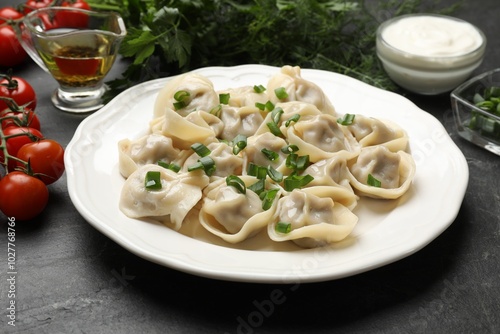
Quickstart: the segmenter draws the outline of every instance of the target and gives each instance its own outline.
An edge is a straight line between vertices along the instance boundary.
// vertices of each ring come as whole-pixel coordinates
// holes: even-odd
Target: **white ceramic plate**
[[[302,69],[302,77],[319,85],[331,100],[338,113],[359,113],[369,116],[393,120],[408,131],[411,147],[417,166],[417,172],[411,190],[399,201],[386,201],[362,199],[354,212],[360,217],[357,227],[348,239],[331,247],[305,250],[286,244],[271,248],[266,242],[248,241],[242,245],[230,246],[203,234],[202,228],[194,231],[194,237],[187,236],[162,225],[146,221],[127,218],[118,208],[118,200],[124,179],[119,175],[117,142],[124,138],[135,138],[145,131],[152,116],[156,94],[170,78],[160,79],[138,85],[121,94],[103,108],[83,121],[66,149],[65,159],[69,194],[76,208],[90,224],[128,250],[150,261],[191,274],[223,280],[270,283],[295,283],[331,280],[356,274],[394,262],[421,249],[443,232],[455,219],[464,197],[468,182],[468,167],[464,156],[452,141],[439,121],[401,96],[375,88],[349,77],[325,71]],[[245,65],[231,68],[215,67],[201,69],[196,71],[212,80],[217,90],[247,85],[266,84],[269,77],[278,72],[279,68],[257,65]]]

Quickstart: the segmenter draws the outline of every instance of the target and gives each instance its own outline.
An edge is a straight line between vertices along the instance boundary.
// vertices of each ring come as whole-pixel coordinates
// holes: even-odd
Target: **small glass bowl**
[[[500,87],[500,69],[496,69],[479,75],[467,81],[452,91],[451,98],[452,108],[457,130],[460,136],[473,143],[500,156],[500,117],[490,112],[484,110],[476,106],[474,101],[480,97],[484,97],[485,90],[492,87]]]
[[[423,95],[436,95],[450,92],[459,85],[469,78],[471,74],[482,62],[486,46],[486,38],[483,32],[473,25],[463,20],[453,17],[435,14],[418,13],[398,16],[384,22],[378,27],[376,37],[376,51],[385,71],[395,83],[409,91]],[[462,24],[475,30],[481,39],[480,45],[474,50],[451,56],[430,56],[411,53],[398,49],[383,38],[383,31],[402,20],[427,17]],[[412,31],[412,35],[427,36],[424,32]]]

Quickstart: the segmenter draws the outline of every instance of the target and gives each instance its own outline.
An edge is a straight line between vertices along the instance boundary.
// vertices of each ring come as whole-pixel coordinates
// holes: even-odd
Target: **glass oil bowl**
[[[474,102],[479,96],[484,97],[485,90],[492,87],[500,87],[500,69],[496,69],[491,71],[481,74],[467,81],[452,91],[451,98],[452,108],[457,129],[460,136],[473,143],[500,156],[500,112],[495,115],[476,106]]]
[[[384,22],[378,27],[376,37],[376,45],[377,55],[389,77],[397,84],[408,91],[423,95],[436,95],[444,93],[448,93],[469,78],[471,74],[482,62],[486,45],[486,38],[483,32],[468,22],[452,17],[434,14],[411,14],[395,17]],[[429,24],[416,24],[398,32],[406,44],[410,38],[419,38],[416,50],[411,52],[401,47],[397,48],[384,37],[384,30],[390,27],[399,27],[406,19],[414,20],[429,19],[436,21],[435,23],[445,23],[443,27],[437,26],[433,30]],[[449,25],[457,25],[465,29],[473,35],[478,46],[464,52],[446,49],[450,39],[460,40],[460,36]],[[420,46],[421,42],[425,46]]]

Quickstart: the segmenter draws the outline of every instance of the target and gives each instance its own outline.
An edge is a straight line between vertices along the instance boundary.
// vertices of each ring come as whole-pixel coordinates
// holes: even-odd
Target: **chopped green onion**
[[[292,122],[296,123],[300,118],[300,114],[296,114],[294,115],[285,122],[285,126],[288,127],[291,123]]]
[[[197,170],[203,169],[208,176],[210,176],[215,172],[216,168],[215,162],[211,157],[207,156],[199,158],[197,162],[197,163],[194,164],[188,167],[188,171],[191,172]]]
[[[258,102],[256,102],[255,104],[255,108],[256,106],[259,110],[264,111],[266,107],[266,105],[262,103]]]
[[[209,112],[211,114],[219,118],[220,118],[222,110],[222,106],[223,105],[219,104],[218,105],[212,108]]]
[[[242,179],[235,175],[231,175],[227,177],[226,178],[226,184],[235,188],[241,193],[244,194],[246,194],[246,188],[245,184]]]
[[[267,169],[267,174],[273,181],[278,183],[282,181],[283,179],[283,174],[271,166],[268,166]]]
[[[251,162],[249,165],[248,171],[247,173],[248,175],[256,177],[258,179],[265,179],[267,175],[267,168],[262,166],[255,165],[255,164]]]
[[[183,101],[177,101],[179,102],[174,102],[173,105],[175,110],[179,110],[184,108],[186,105],[187,104]]]
[[[337,119],[337,122],[340,124],[345,126],[352,125],[353,122],[355,118],[355,114],[350,114],[346,113],[342,118]]]
[[[190,94],[189,92],[184,90],[179,90],[181,91],[177,91],[174,95],[174,99],[177,101],[184,101],[188,96],[189,98]]]
[[[368,174],[367,181],[367,185],[380,188],[381,186],[381,181],[380,181],[373,176],[372,174]]]
[[[159,190],[162,188],[161,179],[161,173],[158,171],[149,171],[146,173],[145,180],[145,188],[148,190]]]
[[[200,143],[196,143],[191,145],[191,149],[198,155],[201,157],[203,157],[208,156],[211,152],[209,148],[204,145]]]
[[[314,179],[311,175],[308,174],[303,176],[300,176],[293,174],[284,179],[284,189],[287,191],[292,191],[293,189],[300,188],[304,187]]]
[[[222,104],[227,104],[229,103],[230,95],[229,93],[222,93],[224,94],[219,94],[219,102]]]
[[[160,166],[173,171],[177,173],[178,172],[180,171],[181,167],[179,165],[172,163],[167,163],[163,161],[159,161],[156,163]]]
[[[281,147],[281,151],[286,154],[289,154],[295,152],[299,150],[298,146],[293,144],[291,144],[286,146],[282,148]]]
[[[259,180],[247,188],[259,195],[265,190],[265,179],[258,179]]]
[[[280,129],[276,123],[272,122],[271,122],[266,123],[266,124],[272,134],[279,137],[283,137],[283,135]]]
[[[290,153],[287,157],[285,164],[287,168],[294,170],[298,169],[297,168],[297,161],[299,156],[295,153]]]
[[[288,97],[288,93],[287,93],[285,88],[283,87],[279,87],[274,90],[276,96],[279,100],[283,100],[287,98]]]
[[[279,154],[275,152],[265,148],[264,147],[261,151],[270,161],[274,161],[278,159],[279,158]]]
[[[236,155],[247,146],[247,138],[245,135],[239,134],[233,140],[233,154]]]
[[[272,205],[275,199],[278,192],[278,189],[272,189],[263,193],[262,205],[262,209],[264,210],[268,210]]]
[[[310,159],[309,160],[309,155],[305,155],[303,156],[299,156],[296,162],[296,169],[298,170],[302,170],[306,169],[309,165]]]
[[[267,89],[262,85],[254,85],[254,87],[253,88],[256,93],[262,93]]]
[[[265,105],[265,109],[268,109],[266,110],[271,111],[275,109],[275,108],[274,104],[270,101],[267,101]]]
[[[276,223],[275,227],[275,231],[279,233],[287,234],[291,232],[291,225],[292,224],[280,221]]]
[[[272,110],[271,117],[274,123],[279,124],[280,122],[281,117],[284,112],[282,108],[278,107],[277,107]]]

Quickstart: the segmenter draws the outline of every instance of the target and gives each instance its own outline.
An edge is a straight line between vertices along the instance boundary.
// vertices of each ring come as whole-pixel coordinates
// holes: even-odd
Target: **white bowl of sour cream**
[[[434,14],[411,14],[393,18],[381,24],[377,30],[376,45],[377,55],[390,78],[398,85],[410,91],[424,95],[435,95],[451,91],[467,79],[482,61],[486,45],[486,38],[482,31],[468,22],[452,17]]]

